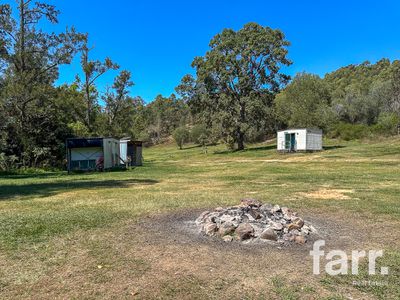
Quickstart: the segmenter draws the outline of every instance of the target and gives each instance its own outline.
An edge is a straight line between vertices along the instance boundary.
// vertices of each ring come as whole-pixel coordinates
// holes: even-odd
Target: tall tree
[[[36,141],[44,141],[55,134],[53,130],[59,120],[55,112],[55,108],[52,101],[55,93],[53,85],[58,76],[58,67],[63,64],[69,64],[74,56],[79,50],[84,39],[84,35],[77,33],[74,28],[68,29],[64,32],[58,34],[44,32],[40,27],[45,19],[52,24],[57,23],[59,13],[54,6],[41,2],[34,2],[30,0],[18,0],[15,14],[9,4],[0,4],[0,60],[2,67],[2,76],[4,80],[4,87],[2,93],[7,118],[11,121],[6,129],[13,134],[8,134],[10,145],[15,145],[13,150],[20,156],[24,154],[24,162],[30,163],[35,160],[34,146],[38,146]]]
[[[279,119],[285,124],[291,127],[319,127],[325,129],[327,129],[332,122],[334,117],[334,114],[330,106],[331,98],[330,92],[327,84],[320,78],[316,75],[304,73],[298,73],[291,83],[279,94],[277,96],[275,101],[276,109],[276,113]]]
[[[111,70],[115,70],[119,69],[119,66],[107,57],[103,62],[98,60],[90,60],[89,55],[91,49],[88,48],[87,44],[85,44],[82,50],[81,62],[81,66],[84,74],[83,73],[84,78],[81,81],[77,75],[77,81],[80,85],[85,96],[86,104],[86,120],[85,120],[87,128],[91,131],[93,130],[92,126],[93,120],[93,110],[97,103],[98,95],[95,86],[96,80],[102,76],[106,73]]]
[[[213,126],[218,127],[226,139],[236,144],[239,150],[244,149],[244,141],[246,132],[252,127],[258,128],[266,126],[270,115],[274,95],[278,92],[280,88],[288,82],[290,77],[280,72],[281,67],[290,65],[291,61],[287,57],[289,43],[281,31],[262,26],[255,23],[248,23],[241,30],[237,31],[226,29],[212,39],[210,43],[210,49],[205,56],[195,58],[192,65],[196,70],[196,78],[184,77],[182,84],[178,87],[178,91],[189,97],[189,105],[205,114],[206,119],[212,120]]]
[[[123,126],[132,118],[134,106],[133,99],[129,95],[129,89],[135,84],[131,80],[131,74],[129,71],[123,70],[115,79],[111,90],[107,91],[106,95],[103,98],[105,105],[105,110],[107,117],[108,121],[108,125],[109,131],[111,135],[116,135],[123,133],[127,134],[127,126]],[[115,130],[117,126],[119,130]]]

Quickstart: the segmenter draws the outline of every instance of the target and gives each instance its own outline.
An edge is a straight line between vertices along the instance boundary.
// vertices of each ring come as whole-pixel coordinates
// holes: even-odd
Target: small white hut
[[[277,150],[283,152],[311,151],[319,151],[323,150],[322,139],[323,134],[321,129],[312,129],[304,128],[302,129],[290,129],[278,131],[277,136]]]

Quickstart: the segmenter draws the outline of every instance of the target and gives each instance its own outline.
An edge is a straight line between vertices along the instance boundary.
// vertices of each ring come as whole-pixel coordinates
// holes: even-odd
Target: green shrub
[[[4,153],[0,153],[0,171],[8,172],[12,170],[17,169],[18,166],[17,165],[18,160],[17,156],[14,155],[8,156]]]
[[[335,126],[334,126],[332,130],[329,134],[330,137],[335,138],[339,138],[347,141],[365,138],[371,136],[371,129],[368,125],[360,124],[340,123]]]
[[[201,145],[205,135],[207,137],[209,136],[209,132],[207,128],[204,124],[199,124],[192,127],[190,134],[191,141],[197,144]]]
[[[182,149],[183,145],[188,141],[190,134],[187,128],[183,126],[184,127],[180,127],[174,130],[172,135],[179,148]]]
[[[398,115],[394,113],[381,113],[379,116],[377,124],[373,126],[372,130],[374,131],[372,132],[382,135],[387,135],[385,136],[393,135],[397,134],[397,128],[400,123],[400,119]]]

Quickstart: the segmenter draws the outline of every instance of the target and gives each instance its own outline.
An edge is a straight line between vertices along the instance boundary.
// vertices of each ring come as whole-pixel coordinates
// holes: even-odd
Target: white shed
[[[278,131],[277,136],[277,147],[278,151],[286,152],[307,151],[319,151],[323,150],[322,139],[323,134],[321,129],[312,129],[304,128],[302,129],[290,129]]]

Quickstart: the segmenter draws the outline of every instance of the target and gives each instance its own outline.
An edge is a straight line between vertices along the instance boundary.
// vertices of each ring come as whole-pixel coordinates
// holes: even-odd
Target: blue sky
[[[110,1],[100,0],[70,0],[66,1],[50,1],[61,11],[60,22],[56,30],[73,25],[80,31],[90,33],[90,44],[96,48],[92,51],[93,58],[102,59],[109,56],[123,68],[131,71],[135,85],[132,89],[132,95],[139,95],[149,102],[158,94],[170,95],[184,74],[192,72],[190,65],[195,56],[203,55],[207,50],[210,39],[224,28],[240,29],[247,22],[256,22],[264,26],[281,29],[292,44],[289,50],[289,58],[295,63],[284,71],[292,75],[301,71],[316,73],[322,76],[326,73],[348,64],[360,63],[366,60],[373,62],[383,57],[394,59],[400,59],[400,1],[350,1],[313,1],[309,0],[263,1],[208,1],[139,1],[117,0]],[[61,68],[61,74],[58,83],[71,82],[79,71],[79,58],[72,65]],[[116,73],[110,73],[98,82],[100,90],[111,84]]]

